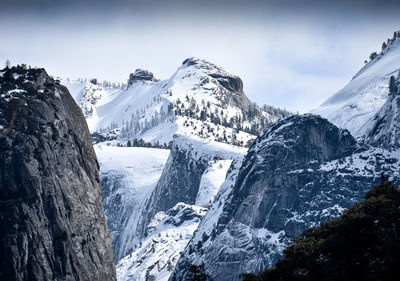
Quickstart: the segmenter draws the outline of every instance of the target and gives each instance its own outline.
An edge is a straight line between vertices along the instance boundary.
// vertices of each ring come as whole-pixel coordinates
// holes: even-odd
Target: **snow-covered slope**
[[[203,208],[182,203],[178,204],[166,212],[158,212],[146,228],[147,236],[143,240],[132,249],[132,252],[122,259],[117,266],[117,277],[119,281],[138,280],[148,280],[167,281],[182,252],[191,238],[206,210]]]
[[[202,175],[198,192],[195,205],[207,208],[211,205],[215,198],[222,184],[224,183],[227,172],[233,160],[214,160],[209,162],[209,166],[206,171]]]
[[[392,149],[396,149],[400,147],[400,75],[396,80],[395,76],[391,77],[390,90],[388,99],[381,109],[376,113],[374,117],[367,122],[364,126],[364,130],[369,133],[366,136],[365,142],[375,146],[383,147],[390,150]]]
[[[169,79],[160,81],[154,78],[152,73],[139,69],[130,75],[127,88],[123,87],[106,87],[92,82],[72,81],[64,81],[64,85],[69,89],[86,116],[90,131],[106,133],[114,129],[118,129],[119,133],[118,139],[125,142],[129,139],[142,139],[147,142],[167,144],[171,141],[174,134],[183,134],[189,136],[196,136],[209,140],[224,142],[244,146],[266,127],[269,123],[289,114],[287,111],[271,108],[267,113],[268,107],[260,108],[251,102],[243,92],[243,85],[240,78],[227,72],[214,64],[199,59],[188,58]]]
[[[165,164],[168,158],[170,151],[161,149],[146,148],[124,147],[108,146],[101,144],[97,144],[95,149],[100,165],[100,173],[103,196],[103,204],[111,237],[113,243],[114,251],[120,247],[121,241],[125,241],[128,237],[132,235],[131,230],[136,226],[138,219],[138,211],[142,208],[145,201],[151,194],[161,175]]]
[[[340,128],[346,128],[357,138],[361,137],[368,133],[364,125],[374,116],[387,100],[389,91],[388,87],[390,76],[395,75],[396,77],[400,67],[400,40],[398,37],[376,57],[365,65],[344,88],[335,94],[326,101],[318,108],[312,111],[313,114],[317,114],[326,118]]]

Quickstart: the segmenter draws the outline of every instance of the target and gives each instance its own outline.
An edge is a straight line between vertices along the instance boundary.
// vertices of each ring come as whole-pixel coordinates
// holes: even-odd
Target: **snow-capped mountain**
[[[140,69],[130,75],[126,87],[113,86],[108,83],[99,84],[96,79],[86,82],[64,80],[64,85],[68,87],[75,99],[81,107],[85,115],[91,132],[108,133],[114,129],[118,132],[118,139],[126,142],[129,139],[142,139],[146,142],[168,144],[172,139],[174,134],[181,134],[189,136],[197,136],[204,139],[244,146],[258,135],[270,123],[289,114],[289,112],[268,106],[261,108],[250,101],[243,92],[243,84],[240,78],[227,72],[214,64],[199,59],[188,58],[168,80],[157,80],[151,72]]]
[[[206,61],[191,58],[184,61],[182,65],[170,79],[159,81],[151,72],[139,69],[130,75],[126,86],[117,86],[106,82],[101,84],[95,79],[88,81],[63,81],[83,110],[92,134],[100,164],[103,201],[114,249],[119,280],[145,280],[152,276],[157,280],[167,280],[202,217],[213,202],[232,162],[241,161],[247,149],[240,147],[247,145],[271,122],[288,115],[289,112],[268,106],[261,108],[251,102],[244,94],[241,79]],[[183,222],[178,225],[170,222],[180,218]],[[121,145],[128,146],[128,140],[130,145],[143,147],[117,147]],[[197,214],[193,217],[186,214],[192,211]],[[147,148],[150,144],[157,148]]]
[[[371,185],[379,181],[381,172],[390,175],[393,182],[400,183],[400,161],[398,120],[399,116],[399,85],[396,65],[400,55],[399,39],[394,40],[356,75],[350,83],[315,111],[329,119],[332,123],[316,115],[288,116],[288,112],[269,108],[268,112],[251,103],[243,93],[241,79],[210,63],[193,58],[186,60],[170,79],[158,80],[148,71],[138,70],[130,76],[126,87],[99,86],[96,80],[82,85],[81,91],[74,83],[75,96],[86,114],[89,126],[99,143],[95,148],[100,160],[105,210],[112,236],[118,275],[121,280],[185,280],[188,266],[204,264],[205,271],[216,280],[238,280],[241,272],[257,272],[273,265],[282,255],[282,250],[295,235],[299,235],[307,228],[338,216],[343,209],[362,199]],[[114,147],[129,140],[142,146],[151,143],[171,150],[142,148],[131,155],[132,147]],[[119,163],[104,164],[115,155],[125,159]],[[136,177],[148,179],[146,184],[139,184],[127,179]],[[145,155],[149,151],[148,163],[139,154]],[[264,132],[252,143],[259,131]],[[251,143],[249,151],[242,147]]]
[[[361,200],[372,184],[379,182],[381,173],[389,175],[392,182],[400,183],[399,119],[399,83],[398,72],[400,64],[400,44],[398,32],[380,54],[371,56],[371,60],[353,79],[347,86],[325,102],[321,107],[314,111],[327,118],[340,127],[347,128],[357,136],[358,142],[347,130],[339,128],[321,117],[312,115],[290,116],[271,125],[269,129],[255,141],[245,157],[241,166],[231,173],[216,199],[203,219],[176,266],[170,280],[184,280],[191,264],[199,265],[203,264],[206,271],[214,280],[239,280],[239,274],[245,272],[257,272],[272,266],[282,254],[282,250],[292,237],[301,234],[306,228],[315,226],[326,220],[338,216],[343,209],[356,202]]]
[[[348,129],[357,139],[368,134],[367,130],[369,127],[364,125],[376,114],[386,101],[389,95],[389,80],[392,75],[397,76],[400,69],[400,41],[399,36],[400,32],[395,32],[395,36],[388,41],[387,47],[383,49],[381,53],[371,55],[371,59],[353,78],[345,87],[327,100],[318,108],[312,111],[313,114],[317,114],[329,120],[338,127]]]

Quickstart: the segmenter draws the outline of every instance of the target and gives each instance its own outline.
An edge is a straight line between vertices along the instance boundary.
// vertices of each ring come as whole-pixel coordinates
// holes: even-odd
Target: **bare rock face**
[[[44,69],[27,69],[20,67],[14,67],[0,72],[0,280],[116,280],[113,252],[102,206],[102,199],[97,160],[92,146],[89,132],[83,115],[66,88],[62,86],[48,76]]]

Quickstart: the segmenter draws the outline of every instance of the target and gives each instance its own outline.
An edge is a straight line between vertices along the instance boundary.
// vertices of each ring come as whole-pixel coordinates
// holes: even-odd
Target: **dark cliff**
[[[90,135],[83,115],[66,88],[57,83],[42,69],[27,69],[20,67],[14,67],[0,72],[0,280],[116,280],[112,248],[102,206],[102,200],[97,161],[91,142]]]

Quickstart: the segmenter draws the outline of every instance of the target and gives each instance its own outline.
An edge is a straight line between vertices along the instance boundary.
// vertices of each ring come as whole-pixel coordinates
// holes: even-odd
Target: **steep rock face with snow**
[[[214,142],[210,143],[204,141],[198,138],[190,138],[180,135],[176,135],[172,144],[171,152],[163,170],[160,178],[148,198],[143,200],[141,205],[137,206],[134,214],[138,219],[129,231],[130,235],[124,236],[119,248],[114,246],[115,253],[118,260],[128,254],[131,248],[145,238],[148,225],[157,213],[161,211],[166,211],[174,207],[177,203],[182,202],[186,204],[193,205],[198,201],[201,206],[203,201],[209,202],[218,190],[211,191],[215,188],[215,182],[206,188],[202,188],[201,183],[204,174],[208,167],[217,161],[229,161],[233,159],[242,157],[246,150],[224,144]],[[225,178],[223,172],[218,176]],[[199,194],[202,199],[198,199]],[[201,189],[201,194],[198,193]]]
[[[276,123],[254,142],[235,177],[226,183],[223,199],[219,195],[199,226],[194,236],[186,248],[169,280],[184,280],[190,264],[205,264],[206,272],[216,280],[239,280],[239,274],[243,272],[257,272],[273,265],[281,255],[281,251],[294,235],[300,235],[306,228],[317,225],[322,221],[338,216],[341,210],[362,199],[371,183],[378,181],[380,171],[390,174],[396,183],[399,178],[399,151],[393,153],[381,148],[360,147],[348,131],[340,129],[319,116],[306,115],[289,117]]]
[[[84,90],[83,90],[80,102],[81,108],[83,113],[86,118],[90,118],[92,116],[97,104],[97,103],[102,97],[105,93],[103,88],[97,85],[90,82]]]
[[[126,247],[128,252],[132,249],[132,244],[126,245],[126,240],[130,241],[130,237],[134,236],[137,228],[137,224],[140,219],[141,211],[144,207],[144,204],[153,191],[162,173],[165,164],[169,155],[169,150],[149,148],[107,146],[103,144],[97,144],[95,149],[101,168],[100,173],[103,196],[103,204],[116,258],[118,260],[118,254],[120,249]]]
[[[168,280],[170,274],[189,240],[190,240],[199,223],[201,218],[205,215],[206,209],[196,206],[179,203],[166,212],[162,211],[156,214],[146,229],[146,238],[132,248],[131,252],[118,263],[117,270],[118,280],[122,281],[133,280],[148,280],[152,279],[157,281]]]
[[[135,72],[130,74],[129,77],[128,82],[128,86],[132,86],[135,82],[140,81],[151,81],[153,82],[157,80],[154,77],[153,73],[150,72],[146,70],[141,69],[137,69]]]
[[[393,149],[400,148],[400,77],[396,78],[393,76],[389,85],[390,90],[388,98],[386,102],[373,118],[368,121],[364,126],[364,131],[368,132],[365,139],[365,142],[372,145],[376,147],[383,147],[390,150]]]
[[[387,47],[378,55],[364,66],[345,87],[327,100],[318,108],[312,111],[312,113],[321,115],[339,127],[348,129],[356,138],[362,138],[370,132],[365,131],[368,127],[364,126],[379,110],[384,104],[388,98],[389,92],[389,80],[392,75],[396,76],[400,68],[400,38],[394,38],[391,44]]]
[[[76,104],[67,89],[48,76],[44,69],[26,69],[22,67],[14,67],[0,72],[0,279],[5,280],[116,280],[113,252],[103,210],[97,159],[91,143],[90,134],[80,108]]]

